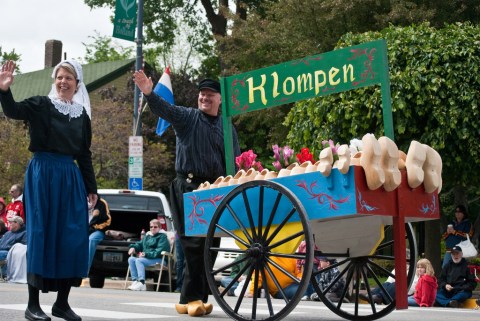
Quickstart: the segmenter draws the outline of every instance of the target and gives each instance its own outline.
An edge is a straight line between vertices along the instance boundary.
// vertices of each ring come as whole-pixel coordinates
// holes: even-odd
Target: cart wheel
[[[210,289],[220,307],[234,320],[280,320],[289,314],[301,299],[309,283],[313,262],[313,239],[304,208],[298,199],[291,191],[279,184],[271,181],[260,180],[247,182],[233,189],[219,205],[212,218],[206,239],[205,254],[205,268]],[[236,277],[226,284],[224,289],[218,287],[215,278],[235,266],[241,270]],[[233,237],[240,248],[216,248],[214,239],[219,236]],[[231,263],[213,270],[213,262],[220,251],[231,257],[242,256]],[[305,268],[301,277],[297,277],[290,269],[279,266],[279,260],[282,266],[287,262],[296,267],[297,260],[305,260]],[[292,284],[296,284],[295,295],[288,295],[280,288],[279,279],[292,279]],[[252,288],[248,282],[240,283],[237,292],[241,291],[238,297],[230,297],[229,292],[243,274],[245,280],[251,280]],[[306,244],[305,254],[296,252],[298,245],[304,239]],[[268,287],[276,293],[275,297],[280,299],[275,301],[269,294]]]
[[[334,262],[329,267],[312,273],[311,281],[320,300],[333,312],[346,319],[353,320],[374,320],[385,316],[396,308],[395,298],[390,297],[380,280],[380,276],[390,276],[395,278],[391,271],[382,267],[382,263],[394,262],[393,245],[393,230],[391,225],[385,227],[385,237],[373,255],[358,257],[341,258],[338,262]],[[410,254],[407,258],[408,271],[407,276],[407,290],[412,282],[415,272],[417,254],[415,238],[411,224],[407,223],[405,227],[406,231],[406,244]],[[321,280],[322,274],[330,272],[339,266],[342,271],[330,284],[324,284],[316,280]],[[381,305],[377,305],[372,298],[374,288],[377,288],[388,300]],[[329,289],[344,285],[339,300],[332,298]],[[359,299],[368,298],[370,303],[359,305]],[[375,286],[370,286],[368,280],[374,282]]]

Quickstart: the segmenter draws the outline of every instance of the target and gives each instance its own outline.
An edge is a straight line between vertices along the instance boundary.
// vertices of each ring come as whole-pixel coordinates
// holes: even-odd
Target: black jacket
[[[475,289],[476,283],[474,279],[474,275],[470,273],[470,271],[467,265],[467,261],[463,258],[460,262],[456,264],[451,260],[442,270],[438,283],[440,289],[445,289],[446,284],[449,284],[454,287],[453,293],[464,291],[471,292]]]
[[[110,226],[111,222],[111,217],[109,209],[108,204],[105,200],[99,197],[99,198],[93,210],[93,216],[90,221],[89,226],[89,234],[90,234],[97,230],[104,231]]]

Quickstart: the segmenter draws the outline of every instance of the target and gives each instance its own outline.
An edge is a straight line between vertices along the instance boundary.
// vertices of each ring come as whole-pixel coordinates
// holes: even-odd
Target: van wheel
[[[103,288],[105,281],[105,277],[103,276],[94,275],[90,275],[89,278],[89,283],[91,288]]]

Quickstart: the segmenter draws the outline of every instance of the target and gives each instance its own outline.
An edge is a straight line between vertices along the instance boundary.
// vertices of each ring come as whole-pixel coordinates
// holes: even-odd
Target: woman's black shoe
[[[52,307],[52,315],[56,317],[62,318],[68,321],[80,321],[82,320],[81,317],[74,313],[72,309],[70,308],[66,309],[68,310],[63,310],[58,307],[54,304]]]
[[[25,318],[28,320],[37,321],[35,320],[46,321],[51,321],[51,318],[42,311],[38,311],[34,313],[29,310],[28,306],[25,312]]]

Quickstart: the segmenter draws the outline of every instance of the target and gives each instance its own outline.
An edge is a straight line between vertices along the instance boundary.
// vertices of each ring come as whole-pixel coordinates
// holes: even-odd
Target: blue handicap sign
[[[131,178],[131,177],[129,178],[128,189],[133,190],[143,190],[143,178]]]

